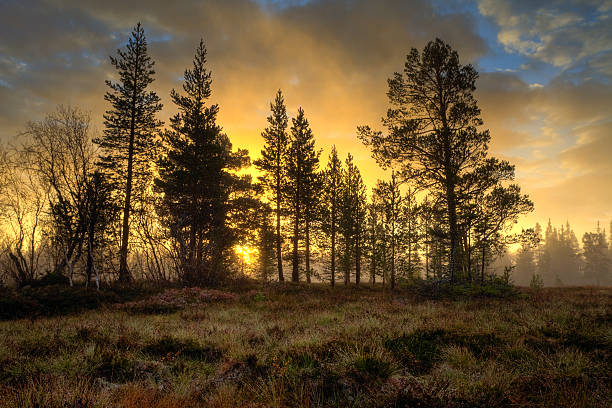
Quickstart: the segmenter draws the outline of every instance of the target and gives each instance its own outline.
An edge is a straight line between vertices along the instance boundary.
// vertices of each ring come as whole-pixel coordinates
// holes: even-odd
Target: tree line
[[[549,220],[545,230],[537,223],[529,235],[523,239],[515,258],[516,268],[515,272],[517,284],[536,286],[546,285],[550,286],[575,285],[612,285],[612,221],[610,225],[610,236],[606,237],[606,229],[600,227],[599,223],[594,231],[584,233],[582,237],[582,249],[569,223],[555,228]]]
[[[384,132],[365,125],[358,128],[358,138],[371,149],[373,159],[391,175],[368,191],[352,154],[342,160],[334,145],[324,165],[305,111],[299,107],[295,118],[289,118],[282,90],[278,90],[270,105],[260,158],[253,162],[260,175],[255,181],[245,170],[252,164],[246,149],[235,149],[217,120],[219,106],[208,102],[212,92],[212,76],[207,67],[207,50],[202,40],[196,48],[192,65],[185,70],[181,89],[170,92],[170,101],[178,110],[165,127],[159,116],[162,99],[150,88],[156,74],[143,28],[138,23],[125,46],[109,59],[116,72],[116,80],[108,80],[103,134],[93,135],[88,114],[75,107],[63,107],[26,127],[24,142],[2,151],[1,215],[5,231],[0,260],[3,273],[22,286],[39,279],[81,281],[88,285],[105,281],[128,282],[136,278],[163,281],[177,280],[187,285],[214,285],[245,272],[245,263],[238,248],[252,248],[257,260],[246,267],[260,279],[357,284],[365,280],[395,287],[400,282],[422,278],[452,283],[486,281],[492,263],[509,245],[534,233],[530,230],[518,237],[509,233],[519,216],[532,210],[533,204],[514,182],[514,165],[488,155],[489,132],[484,129],[474,92],[478,73],[471,65],[461,65],[456,51],[439,39],[429,42],[422,51],[411,49],[403,70],[388,80],[389,111],[382,121]]]

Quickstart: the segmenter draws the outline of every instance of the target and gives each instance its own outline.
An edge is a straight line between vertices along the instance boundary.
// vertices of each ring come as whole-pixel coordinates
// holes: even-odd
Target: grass
[[[212,301],[206,293],[206,301],[184,301],[185,293],[174,291],[183,299],[175,309],[170,295],[155,295],[171,305],[160,314],[147,303],[130,304],[137,307],[108,307],[62,315],[0,322],[0,407],[142,407],[146,406],[269,407],[365,406],[370,407],[608,407],[612,397],[612,288],[525,289],[519,295],[503,298],[482,296],[470,297],[431,298],[406,290],[393,294],[367,286],[355,288],[295,285],[288,284],[256,287],[230,296],[215,292]]]

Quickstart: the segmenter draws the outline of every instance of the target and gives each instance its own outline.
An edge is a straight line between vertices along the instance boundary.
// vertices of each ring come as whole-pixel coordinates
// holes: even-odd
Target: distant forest
[[[519,217],[533,210],[534,205],[514,181],[515,166],[488,154],[491,135],[484,127],[474,95],[478,73],[471,65],[461,65],[457,52],[439,38],[409,52],[403,69],[388,80],[389,109],[382,121],[383,132],[364,124],[356,130],[356,138],[370,148],[374,159],[390,175],[368,191],[352,154],[340,158],[335,145],[324,163],[305,111],[300,107],[295,117],[289,119],[282,90],[272,96],[260,158],[252,163],[246,149],[235,149],[216,118],[220,107],[208,102],[213,90],[204,41],[196,47],[192,65],[185,70],[181,89],[172,90],[168,99],[179,111],[166,122],[159,117],[163,99],[149,88],[156,76],[143,27],[138,23],[125,46],[109,59],[116,72],[115,80],[108,80],[103,133],[93,134],[90,117],[83,108],[62,106],[42,120],[28,123],[21,138],[0,150],[0,282],[21,287],[47,281],[99,287],[102,283],[142,280],[209,286],[246,276],[267,281],[350,283],[381,283],[392,288],[418,280],[450,283],[483,283],[496,279],[532,286],[553,285],[612,284],[612,250],[603,228],[582,236],[582,249],[569,224],[555,229],[549,222],[544,231],[540,225],[518,234],[512,232]],[[514,258],[509,260],[508,247],[521,246]],[[258,171],[256,180],[246,171],[252,164]]]

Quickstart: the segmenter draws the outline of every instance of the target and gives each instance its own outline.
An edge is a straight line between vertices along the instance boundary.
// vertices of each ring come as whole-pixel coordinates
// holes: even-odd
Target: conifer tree
[[[601,230],[598,222],[596,231],[585,233],[582,238],[585,263],[584,278],[588,284],[604,285],[608,285],[612,284],[612,265],[611,261],[607,255],[608,245],[605,230]]]
[[[457,52],[441,40],[437,39],[428,43],[421,53],[414,49],[408,54],[403,73],[397,73],[388,80],[389,88],[387,95],[391,106],[382,122],[389,129],[386,135],[367,126],[359,127],[360,138],[372,149],[373,155],[384,168],[395,164],[401,167],[401,178],[413,180],[416,187],[428,190],[438,204],[444,206],[446,213],[444,221],[448,245],[448,269],[451,283],[457,278],[456,273],[460,268],[460,239],[462,232],[458,215],[463,201],[471,198],[469,194],[465,194],[463,183],[465,179],[474,181],[475,176],[484,175],[478,169],[486,160],[490,136],[488,130],[481,130],[482,121],[479,108],[473,94],[478,73],[471,65],[461,65]],[[503,170],[505,163],[500,163],[499,170]]]
[[[258,237],[257,244],[257,261],[260,278],[264,281],[268,281],[274,274],[276,269],[276,253],[275,249],[276,243],[276,232],[271,220],[273,211],[267,203],[265,204],[261,204],[257,220],[257,233]]]
[[[383,217],[381,205],[379,198],[373,192],[371,201],[367,206],[367,211],[365,237],[365,254],[368,262],[369,270],[369,280],[371,284],[375,284],[377,274],[384,269],[384,235]]]
[[[127,261],[130,232],[130,216],[132,208],[134,186],[142,186],[146,184],[144,180],[150,176],[151,153],[155,142],[156,133],[162,124],[156,117],[162,106],[156,93],[147,89],[154,79],[154,62],[147,52],[147,43],[144,31],[139,22],[132,32],[125,50],[117,50],[118,57],[110,57],[111,65],[117,69],[119,76],[119,83],[107,80],[106,84],[110,89],[105,95],[105,100],[111,104],[111,109],[104,114],[105,131],[103,136],[95,141],[102,149],[100,164],[113,183],[117,191],[118,199],[122,203],[123,209],[119,274],[119,281],[130,281]]]
[[[420,252],[421,248],[420,241],[421,239],[419,231],[420,230],[419,221],[420,210],[416,201],[415,190],[409,187],[403,199],[403,205],[401,206],[402,232],[402,239],[404,246],[404,267],[406,278],[413,279],[419,277],[421,268]]]
[[[353,156],[349,153],[345,162],[345,167],[343,173],[343,188],[341,205],[340,228],[342,239],[343,250],[341,267],[344,274],[344,284],[350,283],[350,274],[354,263],[355,269],[355,275],[356,283],[359,284],[361,273],[361,261],[366,215],[366,199],[365,186],[358,168],[354,163]]]
[[[374,193],[381,204],[384,216],[385,235],[388,254],[385,255],[387,259],[386,263],[389,273],[391,290],[395,290],[396,278],[397,257],[399,253],[399,248],[401,244],[400,229],[400,214],[402,203],[402,196],[399,188],[400,183],[393,171],[390,181],[378,181],[374,191]]]
[[[164,195],[158,211],[166,220],[181,253],[184,282],[191,284],[210,284],[216,282],[222,269],[227,249],[231,247],[236,235],[230,226],[229,215],[241,205],[239,192],[248,190],[250,186],[248,180],[238,177],[235,172],[248,164],[248,156],[245,150],[232,151],[232,145],[216,121],[219,108],[216,104],[207,106],[206,101],[211,95],[211,73],[206,68],[206,49],[202,40],[196,50],[192,68],[185,71],[183,87],[184,95],[172,89],[171,97],[179,112],[170,119],[171,128],[163,134],[163,141],[167,152],[158,160],[159,176],[156,180],[156,187]]]
[[[280,88],[277,92],[274,102],[270,104],[271,114],[267,119],[269,125],[262,133],[265,144],[261,153],[262,157],[254,162],[255,166],[263,173],[260,180],[270,195],[270,199],[274,206],[276,219],[276,233],[275,237],[277,266],[278,278],[280,282],[284,281],[282,258],[282,251],[281,218],[284,208],[283,192],[286,188],[286,176],[289,145],[287,132],[288,120],[285,103]]]
[[[304,210],[304,227],[305,249],[305,259],[306,277],[307,283],[311,283],[311,276],[312,272],[311,265],[311,234],[314,221],[320,218],[320,191],[322,184],[322,178],[319,169],[319,159],[321,152],[314,149],[314,137],[312,140],[305,144],[303,167],[303,174],[302,203]]]
[[[297,116],[292,121],[289,155],[287,170],[287,196],[291,203],[292,208],[293,236],[292,269],[292,281],[299,282],[299,244],[302,231],[310,233],[302,224],[307,215],[312,215],[312,208],[314,197],[314,190],[316,182],[316,174],[320,152],[315,151],[314,138],[303,109],[299,107]]]
[[[336,259],[337,255],[337,236],[339,228],[341,196],[343,188],[342,183],[342,163],[338,157],[337,151],[334,145],[329,156],[327,166],[323,174],[323,184],[321,204],[322,218],[321,227],[323,231],[330,239],[329,248],[330,246],[330,278],[331,286],[335,286]]]

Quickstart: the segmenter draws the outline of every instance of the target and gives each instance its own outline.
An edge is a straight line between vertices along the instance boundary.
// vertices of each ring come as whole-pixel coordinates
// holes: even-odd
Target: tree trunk
[[[390,283],[392,292],[395,288],[395,223],[393,220],[392,225],[391,247],[391,270]]]
[[[481,274],[481,283],[484,284],[485,263],[486,255],[486,246],[483,242],[482,251],[482,255]]]
[[[277,264],[278,276],[279,282],[284,282],[283,267],[282,263],[281,240],[281,194],[280,175],[277,170],[276,200],[276,246]]]
[[[370,273],[370,282],[373,286],[375,284],[376,262],[376,238],[375,225],[371,233],[371,245],[370,243],[371,248]]]
[[[305,256],[306,278],[308,284],[312,283],[311,282],[310,257],[310,236],[309,232],[310,226],[310,219],[309,221],[310,216],[307,209],[306,211],[305,228]]]
[[[298,175],[296,182],[295,205],[294,233],[293,242],[293,248],[292,271],[292,282],[299,282],[299,256],[298,252],[299,240],[299,231],[300,209],[300,179]]]
[[[331,221],[331,286],[334,287],[335,285],[335,264],[336,250],[335,246],[336,242],[336,208],[335,197],[332,197]]]
[[[456,200],[454,186],[450,181],[447,181],[447,198],[448,210],[450,243],[449,254],[449,277],[452,284],[455,280],[456,264],[456,258],[457,238],[458,232],[456,208]]]
[[[360,285],[361,262],[360,264],[361,256],[361,250],[360,235],[359,226],[358,224],[355,239],[355,279],[356,285]]]
[[[136,98],[136,92],[135,89],[132,99],[130,132],[129,141],[128,152],[127,175],[125,195],[125,200],[123,214],[122,237],[120,255],[119,282],[128,282],[131,280],[127,265],[127,261],[129,238],[129,220],[131,209],[131,202],[133,171],[134,148],[135,136]],[[136,65],[138,65],[138,57],[136,60]]]
[[[468,275],[468,279],[471,284],[472,281],[472,270],[471,253],[472,249],[471,248],[471,233],[469,228],[467,234],[467,262]]]

